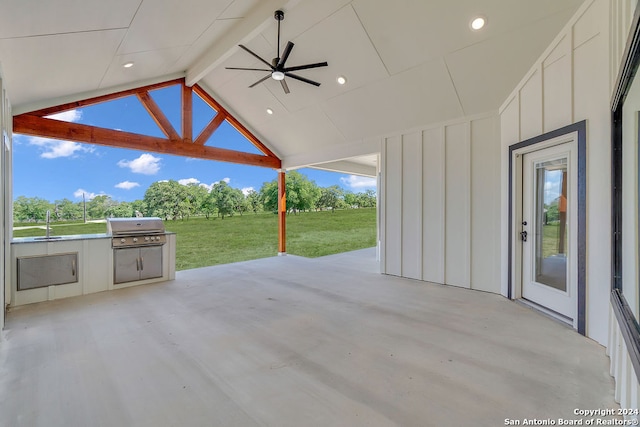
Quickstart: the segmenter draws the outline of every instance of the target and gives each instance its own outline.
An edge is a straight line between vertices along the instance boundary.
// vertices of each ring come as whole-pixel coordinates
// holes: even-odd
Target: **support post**
[[[278,255],[282,256],[286,255],[286,181],[286,172],[283,170],[278,170],[278,223],[279,227],[278,238]]]

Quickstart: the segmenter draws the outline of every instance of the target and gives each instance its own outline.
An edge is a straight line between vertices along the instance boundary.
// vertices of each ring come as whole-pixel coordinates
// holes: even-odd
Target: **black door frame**
[[[513,155],[514,151],[573,133],[577,133],[577,169],[578,178],[577,187],[577,269],[577,332],[586,336],[586,131],[587,123],[585,119],[579,122],[554,130],[509,146],[509,168],[508,189],[509,193],[508,216],[509,231],[508,236],[508,299],[514,299],[513,267],[513,241],[514,219],[513,205],[514,201],[513,164]]]

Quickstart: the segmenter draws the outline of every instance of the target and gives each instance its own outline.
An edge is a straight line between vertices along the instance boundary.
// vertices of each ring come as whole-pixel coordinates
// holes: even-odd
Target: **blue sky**
[[[277,175],[273,169],[173,156],[148,152],[32,137],[15,134],[13,142],[14,199],[20,196],[43,198],[51,202],[65,198],[75,201],[81,201],[83,193],[89,199],[97,195],[105,194],[119,201],[131,201],[143,198],[146,190],[153,182],[172,179],[184,184],[193,183],[210,186],[222,179],[234,188],[259,190],[263,183],[275,179]],[[162,133],[136,98],[130,97],[62,113],[51,117],[61,120],[86,124],[162,137]],[[346,190],[358,192],[376,188],[374,179],[309,169],[300,169],[303,173],[322,187],[338,185]],[[210,139],[209,145],[256,153],[261,153],[232,127],[225,122]],[[178,85],[151,92],[152,97],[161,107],[176,129],[180,129],[180,103]],[[198,97],[194,95],[194,137],[210,120],[215,113]]]

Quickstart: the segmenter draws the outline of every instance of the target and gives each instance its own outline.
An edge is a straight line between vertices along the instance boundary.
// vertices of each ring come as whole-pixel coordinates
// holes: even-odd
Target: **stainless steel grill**
[[[164,224],[160,218],[154,217],[137,217],[135,218],[111,218],[107,220],[107,234],[112,236],[112,247],[116,248],[129,247],[154,246],[166,244],[166,236]]]

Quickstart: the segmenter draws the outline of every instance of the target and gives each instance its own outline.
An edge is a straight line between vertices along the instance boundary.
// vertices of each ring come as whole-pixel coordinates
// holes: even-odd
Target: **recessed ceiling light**
[[[124,68],[129,68],[133,67],[134,63],[132,62],[128,62],[124,64],[123,65]]]
[[[346,84],[347,80],[344,76],[341,75],[337,77],[336,80],[338,84],[342,85]]]
[[[486,17],[482,16],[478,16],[474,18],[473,18],[470,23],[470,27],[472,30],[477,31],[481,29],[486,25],[487,21]]]
[[[273,115],[274,112],[273,111],[271,108],[267,108],[266,110],[267,114],[272,115]]]

